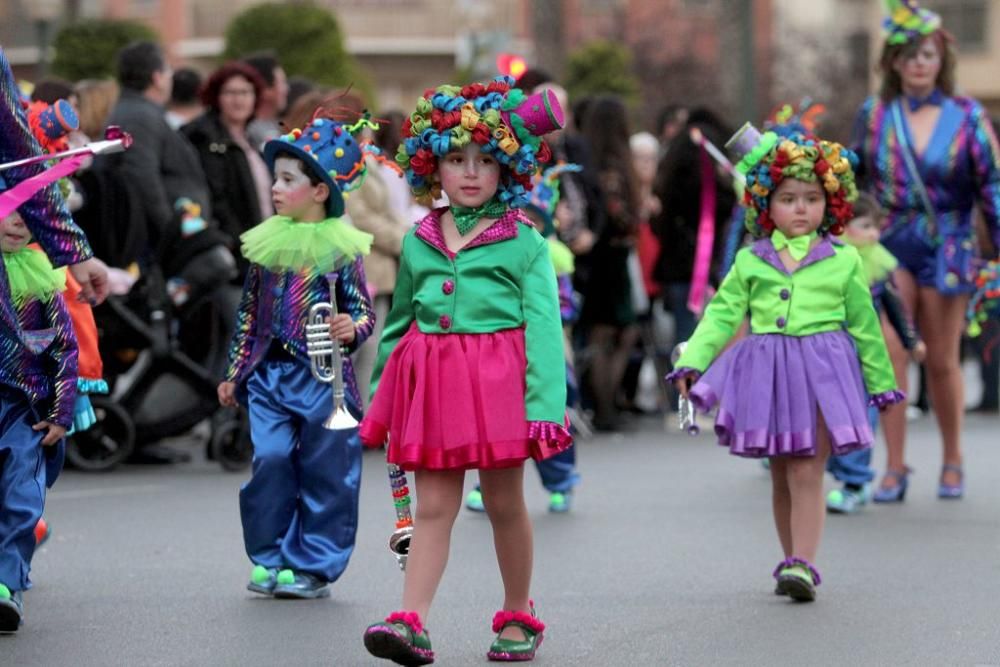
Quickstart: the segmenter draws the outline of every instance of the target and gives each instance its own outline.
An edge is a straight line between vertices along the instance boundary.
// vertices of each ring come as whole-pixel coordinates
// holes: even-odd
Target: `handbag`
[[[920,198],[928,218],[927,232],[935,249],[935,288],[944,295],[952,295],[966,293],[975,276],[975,266],[976,250],[974,241],[967,230],[950,226],[939,228],[937,215],[925,185],[916,164],[914,155],[903,128],[903,120],[900,101],[896,100],[892,105],[892,110],[895,134],[900,145],[903,159],[912,183]]]

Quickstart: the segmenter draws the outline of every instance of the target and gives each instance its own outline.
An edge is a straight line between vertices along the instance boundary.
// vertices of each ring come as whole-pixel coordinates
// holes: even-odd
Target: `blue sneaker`
[[[22,623],[23,611],[23,606],[22,595],[20,591],[11,592],[5,585],[0,584],[0,633],[12,633],[17,632]]]
[[[329,597],[330,591],[327,582],[323,581],[311,574],[284,569],[279,572],[277,578],[277,583],[274,589],[275,598],[292,599],[313,599]]]
[[[276,586],[278,571],[273,568],[267,568],[257,564],[253,569],[250,581],[246,587],[249,591],[263,595],[272,595]]]
[[[485,507],[483,503],[481,490],[476,486],[466,497],[465,505],[468,510],[475,512],[485,512]]]
[[[870,490],[869,485],[865,484],[861,489],[850,489],[846,486],[841,489],[833,489],[827,494],[826,501],[827,510],[832,513],[841,514],[852,514],[860,510],[868,501],[870,497]]]
[[[549,505],[549,512],[556,513],[565,513],[571,510],[572,492],[561,493],[563,492],[554,492],[550,494]]]

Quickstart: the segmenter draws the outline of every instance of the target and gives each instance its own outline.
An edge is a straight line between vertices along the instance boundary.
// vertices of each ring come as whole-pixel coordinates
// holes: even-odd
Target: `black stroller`
[[[98,422],[86,431],[72,436],[67,444],[67,461],[76,468],[93,471],[109,470],[128,459],[137,449],[187,432],[207,418],[211,426],[206,455],[231,471],[243,470],[253,458],[247,420],[244,411],[219,407],[216,386],[223,373],[240,293],[230,282],[236,271],[235,261],[227,247],[207,233],[182,244],[184,250],[162,268],[154,264],[125,297],[111,297],[95,310],[106,379],[113,390],[110,396],[90,395]]]

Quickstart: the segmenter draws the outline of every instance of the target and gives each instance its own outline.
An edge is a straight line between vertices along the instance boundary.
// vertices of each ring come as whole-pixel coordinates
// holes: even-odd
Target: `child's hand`
[[[57,425],[47,421],[42,421],[32,426],[33,430],[38,431],[47,430],[47,434],[43,438],[41,442],[41,446],[50,446],[55,444],[65,437],[67,429],[65,427]]]
[[[356,330],[353,320],[349,314],[342,313],[337,315],[329,321],[331,339],[337,340],[342,344],[348,344],[354,341],[356,334]]]
[[[237,407],[237,402],[235,398],[236,386],[234,382],[225,381],[220,383],[217,389],[217,393],[219,402],[223,407]]]
[[[922,363],[926,356],[926,344],[921,340],[916,342],[910,352],[911,359],[918,363]]]
[[[691,381],[690,377],[685,376],[677,379],[673,382],[676,389],[680,394],[683,398],[687,399],[688,397]]]

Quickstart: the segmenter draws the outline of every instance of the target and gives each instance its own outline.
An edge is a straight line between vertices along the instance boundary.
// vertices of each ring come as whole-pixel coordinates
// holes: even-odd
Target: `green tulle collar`
[[[898,265],[897,259],[880,243],[862,245],[855,243],[848,236],[844,234],[845,241],[856,248],[860,256],[863,269],[869,285],[874,285],[888,278]]]
[[[44,302],[50,301],[54,294],[63,291],[66,286],[66,277],[64,271],[54,269],[47,256],[43,252],[27,247],[17,251],[2,253],[9,283],[12,300],[18,307],[32,297]]]
[[[242,253],[247,260],[273,271],[300,271],[308,269],[318,274],[325,274],[362,255],[369,255],[373,236],[354,228],[341,218],[329,218],[319,222],[299,222],[285,216],[273,216],[241,235]]]

